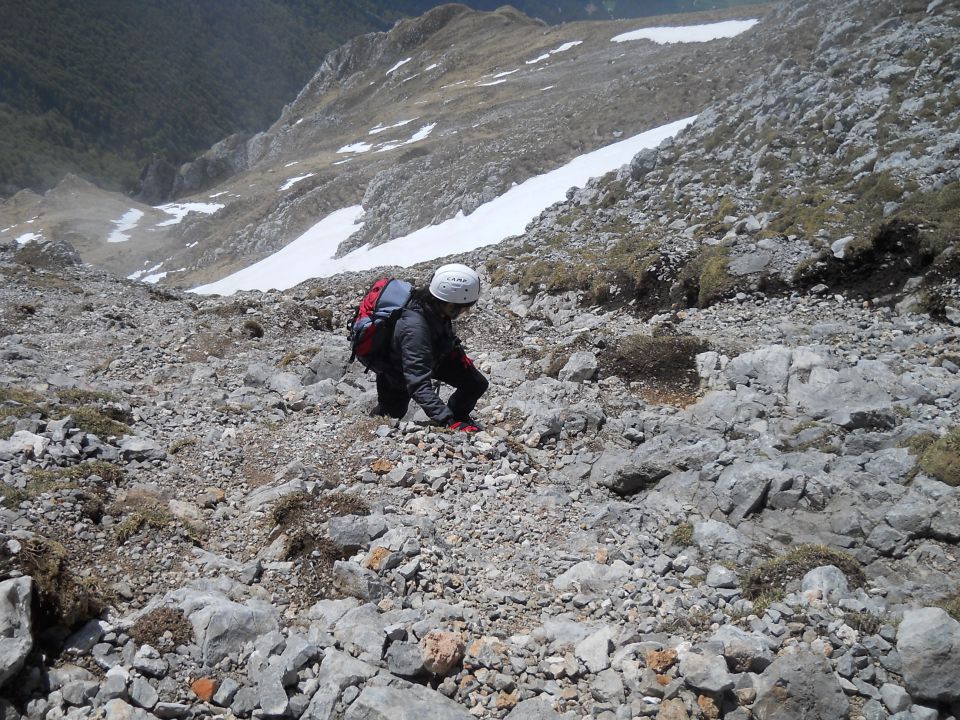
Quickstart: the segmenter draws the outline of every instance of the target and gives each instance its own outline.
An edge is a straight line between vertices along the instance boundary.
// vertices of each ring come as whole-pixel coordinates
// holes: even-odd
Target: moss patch
[[[960,486],[960,427],[954,429],[945,436],[933,442],[923,450],[919,458],[919,466],[927,474],[953,487]]]
[[[70,628],[99,614],[104,608],[104,595],[96,578],[78,578],[72,572],[66,549],[59,542],[38,536],[23,542],[16,559],[22,573],[33,577],[38,591],[40,612],[38,628],[60,625]]]
[[[126,472],[124,468],[113,463],[98,460],[79,464],[65,468],[57,468],[48,470],[34,469],[29,472],[30,479],[38,482],[65,481],[77,482],[95,475],[107,482],[116,485],[122,484]]]
[[[960,621],[960,593],[943,599],[934,604],[947,612],[953,619]]]
[[[165,606],[153,610],[140,617],[129,630],[129,634],[139,645],[148,644],[153,646],[174,645],[188,645],[193,639],[193,628],[180,608]],[[169,632],[169,640],[164,640]]]
[[[719,246],[709,246],[701,249],[701,251],[685,265],[679,276],[673,299],[677,303],[687,306],[707,307],[730,295],[735,290],[735,280],[729,272],[729,249]]]
[[[692,523],[682,523],[675,529],[670,538],[672,543],[679,546],[688,546],[692,544],[693,540],[693,533],[694,529]]]

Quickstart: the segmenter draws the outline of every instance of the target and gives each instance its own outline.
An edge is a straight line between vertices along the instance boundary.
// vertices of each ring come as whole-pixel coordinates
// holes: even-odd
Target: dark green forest
[[[230,134],[265,129],[299,92],[319,66],[325,53],[361,33],[388,29],[399,17],[418,15],[442,3],[429,0],[0,0],[0,198],[27,187],[42,192],[71,171],[112,190],[135,191],[142,166],[157,156],[179,165]],[[516,0],[510,4],[550,23],[581,19],[618,18],[742,5],[745,0]],[[472,0],[465,3],[478,10],[492,10],[504,4],[503,0]]]

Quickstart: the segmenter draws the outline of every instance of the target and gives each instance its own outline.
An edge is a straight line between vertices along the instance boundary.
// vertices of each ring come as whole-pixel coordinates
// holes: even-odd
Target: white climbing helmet
[[[441,266],[435,271],[430,283],[429,290],[432,295],[441,301],[459,304],[473,304],[478,300],[480,293],[480,279],[477,273],[466,265],[453,263]]]

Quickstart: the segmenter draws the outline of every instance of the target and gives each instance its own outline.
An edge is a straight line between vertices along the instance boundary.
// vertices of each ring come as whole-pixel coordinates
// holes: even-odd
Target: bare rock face
[[[161,204],[170,198],[178,173],[177,168],[164,158],[158,158],[146,165],[141,173],[140,180],[140,186],[136,196],[137,200],[146,204],[155,205]]]

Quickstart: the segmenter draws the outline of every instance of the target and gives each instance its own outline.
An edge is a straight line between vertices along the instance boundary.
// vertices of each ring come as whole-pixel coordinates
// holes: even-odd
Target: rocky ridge
[[[477,411],[484,431],[469,437],[429,427],[414,415],[399,424],[369,417],[374,383],[348,360],[341,327],[370,276],[343,276],[284,292],[204,299],[113,278],[85,266],[37,269],[18,264],[8,247],[1,261],[3,435],[0,468],[5,490],[2,677],[7,677],[6,717],[551,718],[722,717],[927,718],[956,716],[960,624],[936,605],[955,608],[959,501],[956,485],[960,349],[956,329],[928,317],[867,306],[834,295],[752,296],[646,322],[628,309],[584,310],[575,293],[523,295],[509,286],[490,285],[461,333],[493,384]]]
[[[744,90],[706,108],[692,125],[654,150],[642,152],[629,165],[570,194],[569,200],[545,211],[524,233],[485,256],[501,275],[526,289],[577,290],[586,303],[630,303],[650,313],[703,304],[741,292],[781,292],[823,285],[865,301],[889,304],[905,301],[960,320],[956,276],[960,174],[960,103],[956,80],[960,59],[956,49],[960,23],[956,6],[946,2],[850,3],[786,2],[774,9],[749,39],[756,44],[772,41],[777,28],[792,27],[793,56],[754,78]]]

